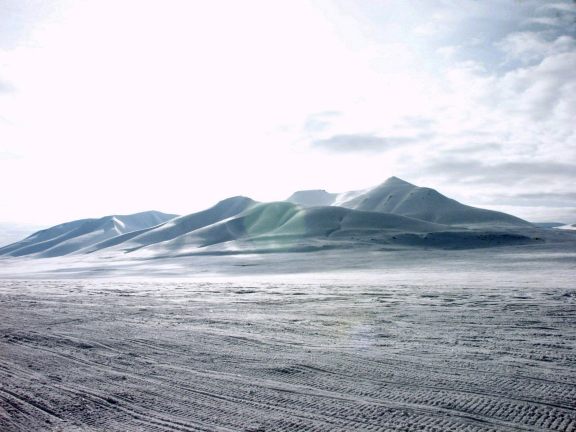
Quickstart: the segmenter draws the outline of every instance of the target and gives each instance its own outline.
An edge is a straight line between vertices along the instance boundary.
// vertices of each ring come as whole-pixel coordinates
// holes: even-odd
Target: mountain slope
[[[335,194],[321,190],[301,191],[294,194],[285,202],[258,203],[249,198],[240,196],[225,199],[207,210],[179,217],[157,212],[148,212],[124,216],[109,216],[98,219],[87,219],[65,223],[36,233],[19,242],[0,248],[0,256],[24,256],[45,257],[104,252],[110,257],[125,253],[164,256],[194,253],[237,251],[268,251],[279,250],[294,251],[313,244],[315,248],[354,247],[369,245],[389,245],[405,247],[442,247],[457,248],[482,247],[530,241],[527,228],[537,229],[527,222],[508,214],[466,206],[431,189],[417,186],[393,177],[379,186],[366,190]]]
[[[30,255],[45,257],[52,257],[70,254],[81,250],[108,239],[130,232],[143,229],[160,224],[175,217],[175,215],[152,211],[128,215],[120,215],[108,216],[97,219],[84,219],[61,224],[35,233],[21,241],[0,248],[0,255],[16,257]]]
[[[435,223],[450,225],[471,227],[480,226],[505,227],[531,227],[530,223],[508,214],[464,205],[439,193],[433,189],[417,186],[392,176],[382,184],[376,187],[362,191],[350,192],[342,194],[328,194],[323,196],[326,203],[328,195],[333,199],[329,204],[357,210],[375,212],[396,214]],[[325,204],[313,204],[315,195],[309,191],[302,191],[293,194],[291,198],[295,196],[306,205],[327,205]]]
[[[237,215],[256,205],[256,201],[246,197],[238,196],[223,200],[207,210],[183,216],[177,217],[161,225],[142,230],[129,233],[101,242],[88,249],[88,253],[114,247],[124,250],[131,250],[161,242],[168,241],[184,235],[188,233],[213,224]]]
[[[382,240],[400,233],[426,233],[450,230],[450,227],[396,215],[371,212],[366,212],[338,207],[327,206],[310,208],[304,208],[288,202],[273,202],[255,205],[238,216],[204,227],[169,240],[141,248],[140,252],[149,255],[174,255],[199,252],[204,248],[219,245],[219,250],[236,250],[240,247],[256,250],[264,246],[269,249],[282,248],[288,250],[305,240],[324,241],[326,246],[334,246],[337,240],[367,241],[377,238]]]

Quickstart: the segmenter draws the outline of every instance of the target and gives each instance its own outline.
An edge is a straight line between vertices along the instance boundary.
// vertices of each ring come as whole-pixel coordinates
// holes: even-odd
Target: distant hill
[[[238,216],[210,225],[163,242],[159,242],[142,249],[141,251],[157,255],[170,255],[194,252],[209,246],[225,245],[218,250],[237,249],[236,241],[250,242],[249,248],[260,249],[265,245],[268,249],[280,248],[288,251],[310,239],[326,241],[322,246],[330,246],[330,241],[347,240],[357,240],[384,239],[400,233],[426,233],[450,230],[450,227],[396,215],[361,211],[337,207],[325,207],[304,208],[288,202],[273,202],[256,205]]]
[[[175,217],[175,215],[152,211],[128,215],[120,215],[108,216],[97,219],[83,219],[62,224],[43,230],[39,231],[20,241],[0,248],[0,255],[13,256],[13,257],[29,255],[44,257],[52,257],[66,255],[79,251],[103,241],[120,235],[160,224]]]
[[[252,207],[258,203],[249,198],[239,196],[222,200],[212,207],[203,211],[183,216],[176,217],[168,222],[161,225],[124,234],[93,245],[88,251],[91,252],[114,247],[125,251],[129,251],[162,242],[166,242],[186,235],[197,230],[237,215]]]
[[[380,185],[370,189],[339,194],[330,194],[324,191],[300,191],[293,194],[288,200],[295,203],[306,206],[326,205],[339,206],[359,210],[400,215],[435,223],[459,226],[524,227],[532,226],[529,222],[505,213],[467,206],[445,196],[433,189],[417,186],[395,177],[391,177]],[[316,196],[320,200],[315,202]]]
[[[540,229],[523,220],[507,214],[468,206],[447,197],[432,189],[416,186],[392,176],[380,185],[369,189],[338,194],[317,190],[295,192],[287,201],[259,203],[247,197],[239,196],[226,199],[205,210],[187,215],[179,216],[152,211],[130,215],[107,216],[102,218],[73,221],[39,231],[20,241],[0,248],[0,256],[16,257],[27,256],[44,258],[76,254],[103,254],[102,258],[128,254],[143,257],[164,257],[194,254],[258,253],[279,251],[290,252],[331,248],[383,247],[402,248],[469,248],[516,244],[543,240],[539,234],[530,234]]]

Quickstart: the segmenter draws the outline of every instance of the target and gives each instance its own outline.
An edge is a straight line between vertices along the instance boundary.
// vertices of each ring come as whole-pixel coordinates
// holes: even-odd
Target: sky
[[[76,219],[151,210],[185,214],[203,209],[228,196],[244,195],[260,201],[282,200],[298,189],[324,189],[334,192],[368,188],[394,175],[417,185],[431,187],[466,204],[505,211],[529,220],[576,223],[576,5],[574,1],[498,0],[210,0],[0,0],[0,221],[48,225]]]

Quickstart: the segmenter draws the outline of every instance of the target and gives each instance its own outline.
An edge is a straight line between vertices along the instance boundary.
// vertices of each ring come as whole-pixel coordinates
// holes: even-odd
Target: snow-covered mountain
[[[508,214],[466,206],[431,189],[416,186],[392,176],[379,186],[365,190],[336,194],[320,190],[295,192],[287,201],[260,203],[246,197],[239,196],[226,199],[206,210],[183,216],[178,216],[155,212],[148,212],[125,216],[109,216],[98,219],[88,219],[70,222],[40,231],[19,242],[0,248],[0,255],[14,257],[22,256],[51,257],[75,254],[101,253],[109,257],[121,255],[162,257],[209,253],[214,254],[312,250],[329,248],[392,247],[472,248],[537,241],[530,233],[538,229],[527,222]]]
[[[0,255],[18,257],[16,256],[33,255],[41,257],[52,257],[66,255],[80,251],[98,243],[118,236],[127,233],[143,229],[163,223],[175,217],[175,215],[152,211],[128,215],[118,215],[108,216],[97,219],[83,219],[62,224],[43,230],[39,231],[20,241],[0,248]]]
[[[147,255],[178,255],[190,253],[215,252],[225,252],[243,250],[257,251],[268,250],[281,250],[292,251],[305,245],[323,248],[379,241],[383,242],[397,235],[407,233],[428,233],[444,231],[450,231],[451,227],[391,214],[367,212],[331,206],[305,208],[285,201],[257,204],[236,216],[171,239],[140,248],[140,252]]]
[[[190,233],[232,217],[235,216],[256,205],[255,201],[246,197],[238,196],[223,200],[207,210],[183,216],[176,217],[166,223],[148,228],[127,233],[98,243],[87,249],[87,252],[94,252],[100,250],[113,248],[125,251],[130,251],[162,242],[167,242],[179,238],[184,238]]]
[[[445,196],[433,189],[417,186],[395,177],[391,177],[380,185],[366,190],[335,194],[317,190],[296,192],[287,200],[306,207],[327,205],[338,206],[359,210],[400,215],[436,223],[470,227],[478,226],[505,227],[530,227],[530,223],[521,219],[505,213],[467,206]]]

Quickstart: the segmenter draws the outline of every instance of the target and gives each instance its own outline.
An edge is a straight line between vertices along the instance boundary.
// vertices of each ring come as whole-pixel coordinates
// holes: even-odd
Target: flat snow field
[[[209,279],[87,280],[0,280],[0,431],[517,431],[576,431],[576,290],[572,260],[540,263],[524,260],[522,265],[475,269],[473,261],[456,269],[442,264],[333,275],[226,277]]]

